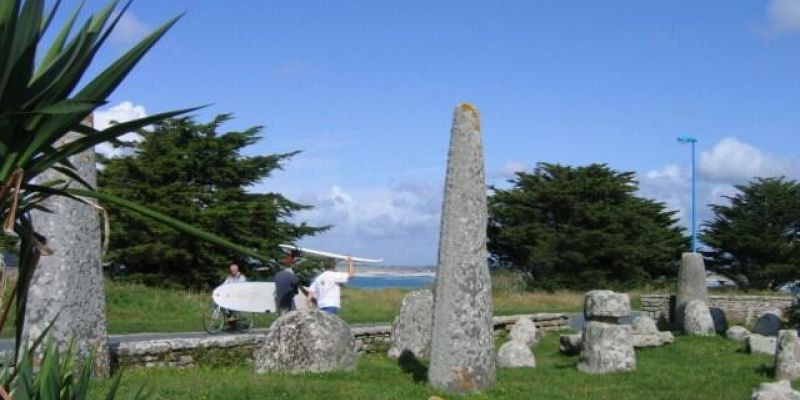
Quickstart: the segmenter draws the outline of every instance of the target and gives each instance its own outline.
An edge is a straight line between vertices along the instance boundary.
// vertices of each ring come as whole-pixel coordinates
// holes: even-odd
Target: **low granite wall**
[[[186,368],[201,365],[230,365],[252,362],[254,352],[263,342],[265,334],[261,333],[232,334],[197,338],[183,338],[119,342],[111,345],[112,362],[115,368],[148,368],[155,367]],[[357,351],[361,353],[384,352],[388,349],[391,333],[391,325],[352,326]],[[522,315],[531,318],[541,331],[556,331],[569,326],[569,317],[565,314],[527,314],[521,315],[494,317],[495,334],[500,334],[510,328]]]
[[[725,314],[728,320],[742,321],[748,325],[752,324],[765,312],[776,310],[786,311],[792,305],[792,296],[759,296],[737,295],[716,295],[707,297],[707,306],[721,309]],[[672,321],[674,314],[675,296],[664,294],[641,295],[641,312],[655,320]]]

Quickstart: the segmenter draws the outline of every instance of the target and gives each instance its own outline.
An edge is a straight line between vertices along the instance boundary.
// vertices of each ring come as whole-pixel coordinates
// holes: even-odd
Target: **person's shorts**
[[[321,310],[329,314],[333,314],[334,315],[338,313],[339,307],[322,307]]]

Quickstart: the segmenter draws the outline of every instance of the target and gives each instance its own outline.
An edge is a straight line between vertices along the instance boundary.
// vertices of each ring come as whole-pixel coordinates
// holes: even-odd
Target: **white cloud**
[[[348,188],[333,186],[317,193],[307,193],[296,199],[300,203],[314,205],[313,209],[299,213],[295,219],[314,225],[333,225],[332,229],[318,236],[303,240],[304,245],[334,251],[383,258],[390,264],[408,264],[431,263],[435,262],[441,206],[441,188],[414,184],[404,184],[391,187],[372,187]]]
[[[148,116],[146,110],[143,105],[136,105],[129,101],[124,101],[112,107],[95,111],[94,116],[94,127],[100,130],[104,129],[115,123],[120,123]],[[100,153],[108,157],[118,156],[122,153],[122,149],[116,149],[106,142],[95,147],[96,152]],[[143,138],[136,133],[127,133],[119,138],[123,141],[139,141]]]
[[[653,170],[640,175],[639,178],[640,195],[664,203],[668,210],[674,210],[678,211],[677,218],[684,222],[689,220],[690,216],[689,205],[691,201],[690,184],[690,176],[688,170],[673,164],[669,164],[658,170]]]
[[[800,0],[771,0],[767,6],[767,26],[768,32],[772,33],[793,32],[800,31]]]
[[[711,149],[700,153],[696,189],[698,230],[700,224],[714,217],[709,204],[728,204],[726,197],[737,193],[734,185],[745,183],[755,177],[765,177],[783,175],[794,178],[800,175],[800,161],[780,157],[768,153],[763,150],[732,137],[721,139]],[[691,219],[691,177],[689,166],[681,167],[672,164],[639,175],[640,187],[639,194],[666,204],[667,209],[677,211],[681,226],[689,227]]]
[[[150,33],[153,29],[148,25],[139,20],[134,14],[129,11],[127,11],[120,19],[110,36],[111,41],[120,45],[130,45],[136,43]]]
[[[703,177],[713,180],[731,183],[740,183],[756,177],[787,176],[797,176],[800,171],[800,160],[783,158],[766,152],[749,144],[739,141],[735,136],[722,139],[709,150],[701,153],[699,159],[699,172]]]

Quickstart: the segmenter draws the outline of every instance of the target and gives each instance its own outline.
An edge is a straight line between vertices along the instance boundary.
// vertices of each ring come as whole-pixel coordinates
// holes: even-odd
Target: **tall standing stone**
[[[97,209],[75,200],[53,196],[42,204],[53,213],[36,211],[32,212],[32,220],[35,230],[47,239],[47,246],[53,251],[53,255],[42,255],[31,281],[28,296],[23,337],[31,341],[39,336],[49,323],[55,319],[48,336],[64,350],[73,339],[75,343],[78,357],[82,358],[94,351],[95,355],[93,373],[98,376],[108,376],[110,367],[101,261],[102,253],[101,221]],[[69,158],[77,170],[77,174],[90,184],[96,185],[95,153],[92,148]],[[57,179],[70,180],[51,168],[40,175],[39,183]],[[81,135],[73,132],[61,138],[56,147],[78,139]],[[80,187],[76,182],[71,187]]]
[[[495,381],[495,363],[492,318],[493,310],[491,294],[491,282],[487,263],[486,246],[487,213],[485,177],[479,114],[476,108],[466,102],[456,106],[453,121],[445,187],[434,298],[433,330],[428,378],[431,385],[439,390],[462,393],[492,387]]]
[[[684,320],[684,311],[688,302],[695,300],[706,302],[706,279],[704,263],[701,253],[688,252],[682,254],[681,262],[678,274],[678,279],[676,300],[675,307],[675,320],[681,325]]]

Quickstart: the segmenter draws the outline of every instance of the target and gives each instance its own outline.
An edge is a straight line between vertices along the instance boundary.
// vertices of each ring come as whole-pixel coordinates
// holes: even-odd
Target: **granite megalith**
[[[705,268],[703,258],[700,253],[688,252],[682,254],[681,261],[678,273],[677,291],[675,303],[675,319],[679,324],[683,324],[684,320],[684,311],[688,303],[693,300],[697,300],[705,302],[707,293]]]
[[[685,332],[689,335],[702,336],[713,336],[716,332],[714,324],[709,308],[703,301],[697,300],[691,300],[685,305],[684,314],[683,327]]]
[[[299,373],[310,372],[315,373],[342,370],[354,370],[358,358],[355,348],[355,339],[348,324],[337,316],[328,314],[318,309],[311,309],[303,311],[291,311],[278,318],[267,331],[264,344],[255,353],[255,369],[257,373]]]
[[[494,385],[496,377],[492,315],[491,278],[489,273],[486,255],[487,210],[485,174],[479,113],[475,107],[463,102],[456,107],[452,125],[440,230],[438,264],[435,283],[433,323],[428,381],[431,386],[442,391],[461,393],[489,388]]]
[[[583,372],[592,373],[603,373],[627,371],[635,370],[636,361],[633,343],[633,333],[630,325],[619,325],[595,321],[590,321],[585,324],[583,331],[578,369]]]
[[[399,314],[394,320],[391,333],[390,346],[388,353],[389,357],[398,358],[405,352],[409,352],[417,358],[428,358],[430,351],[433,305],[433,293],[428,289],[409,292],[403,299]]]
[[[107,329],[102,264],[103,243],[101,217],[95,200],[87,199],[86,203],[62,196],[53,196],[40,203],[41,208],[51,211],[35,210],[31,211],[31,220],[35,231],[46,239],[46,246],[53,252],[41,256],[28,285],[23,340],[31,343],[42,335],[49,326],[47,338],[64,350],[73,344],[77,357],[83,359],[93,354],[92,374],[99,377],[108,376],[111,368]],[[94,149],[90,148],[67,159],[74,166],[76,175],[92,186],[96,186],[96,159]],[[59,181],[68,182],[71,188],[84,188],[77,181],[54,169],[48,169],[38,176],[38,182]],[[62,146],[83,138],[82,134],[70,132],[53,145]],[[91,119],[83,122],[91,127]]]

